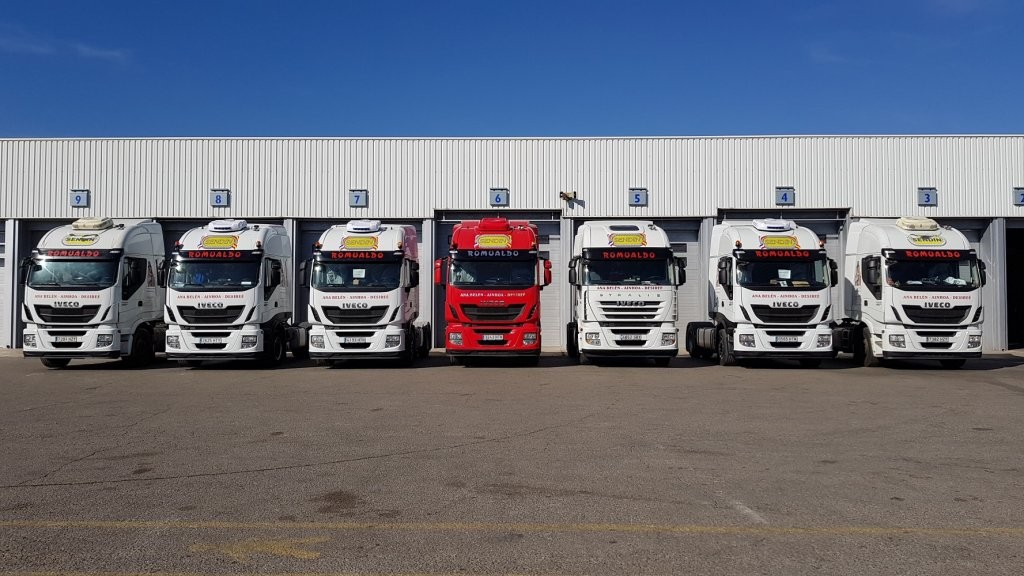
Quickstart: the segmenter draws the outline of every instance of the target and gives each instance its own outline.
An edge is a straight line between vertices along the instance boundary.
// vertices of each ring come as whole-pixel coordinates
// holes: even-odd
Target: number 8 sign
[[[226,207],[230,206],[230,190],[226,189],[211,189],[209,199],[211,207]]]

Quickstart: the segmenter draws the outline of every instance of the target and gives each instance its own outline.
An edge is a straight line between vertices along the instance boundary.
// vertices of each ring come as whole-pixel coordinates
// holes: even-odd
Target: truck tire
[[[944,369],[948,369],[953,370],[962,368],[965,365],[966,361],[965,359],[940,359],[940,364]]]
[[[710,322],[694,322],[688,324],[686,328],[685,339],[685,349],[692,359],[706,360],[710,359],[713,354],[712,350],[702,347],[698,344],[697,331],[702,328],[715,328]]]
[[[862,331],[863,351],[864,351],[863,364],[864,367],[877,367],[881,365],[881,360],[874,353],[871,333],[868,327],[864,326]]]
[[[733,347],[726,330],[723,328],[718,330],[717,339],[717,349],[719,365],[724,366],[735,366],[737,363],[733,351]]]
[[[152,336],[148,329],[140,327],[133,336],[131,350],[127,356],[122,357],[123,363],[129,367],[139,367],[151,363],[155,356],[155,351]]]
[[[40,360],[43,365],[44,366],[50,369],[60,369],[64,368],[69,365],[71,359],[63,358],[41,358]]]
[[[428,357],[432,347],[431,343],[432,331],[431,324],[429,323],[416,328],[419,335],[419,346],[417,351],[418,357],[422,359]]]
[[[279,366],[284,361],[286,352],[286,342],[282,330],[278,329],[273,329],[270,340],[264,350],[264,366],[269,367]]]
[[[405,331],[404,336],[405,346],[400,356],[399,363],[401,367],[411,367],[414,363],[418,356],[417,351],[416,331],[414,327],[410,327]]]
[[[571,322],[566,325],[566,347],[567,355],[570,359],[578,362],[580,354],[578,344],[577,325],[575,322]]]

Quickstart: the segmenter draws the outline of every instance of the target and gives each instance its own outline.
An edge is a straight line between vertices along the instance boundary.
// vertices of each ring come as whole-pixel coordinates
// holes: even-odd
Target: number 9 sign
[[[90,203],[90,194],[89,190],[81,189],[74,189],[69,192],[69,205],[74,208],[88,208]]]

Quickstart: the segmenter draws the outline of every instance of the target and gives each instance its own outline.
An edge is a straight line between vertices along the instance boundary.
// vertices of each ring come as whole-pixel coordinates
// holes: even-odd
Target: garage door
[[[537,225],[539,237],[538,250],[540,255],[549,259],[552,266],[552,284],[541,291],[541,343],[543,348],[563,349],[564,345],[564,327],[566,320],[561,307],[561,292],[564,288],[564,264],[561,254],[560,220],[551,219],[539,220],[530,218],[525,214],[509,215],[509,219],[526,219]],[[444,348],[445,344],[444,335],[446,325],[444,310],[445,290],[435,290],[435,296],[433,322],[435,347]],[[437,223],[435,253],[437,257],[447,256],[455,221],[443,221]],[[491,216],[493,214],[481,215],[467,215],[459,220]]]
[[[15,256],[14,263],[20,262],[29,257],[45,234],[55,227],[71,223],[71,220],[53,220],[51,221],[26,221],[21,223],[17,241],[18,252]],[[20,313],[24,295],[24,289],[15,281],[13,290],[14,305],[8,308],[19,312],[10,319],[14,325],[14,339],[13,346],[20,347],[23,327]],[[10,242],[14,239],[6,237],[5,242]]]
[[[686,272],[687,282],[678,288],[677,293],[678,310],[677,325],[683,334],[687,323],[707,319],[707,310],[705,297],[706,287],[703,278],[701,250],[699,242],[701,220],[654,220],[655,224],[665,230],[675,254],[686,258]]]
[[[7,267],[6,250],[7,246],[6,237],[6,222],[0,220],[0,346],[5,348],[13,345],[9,338],[12,332],[9,324],[10,296],[13,291],[14,283],[12,282],[10,288],[8,285],[8,278],[15,275],[14,271],[8,272]]]
[[[312,246],[320,237],[324,231],[336,224],[344,224],[348,220],[303,220],[297,222],[297,240],[294,248],[295,256],[295,281],[294,286],[299,287],[301,279],[299,273],[300,263],[312,257]],[[427,273],[432,269],[432,264],[429,260],[430,255],[424,252],[422,228],[422,221],[384,221],[385,223],[400,225],[404,224],[413,225],[416,229],[421,272],[421,284],[433,276]],[[297,311],[296,322],[308,322],[309,288],[296,288],[296,295]],[[420,289],[420,314],[421,320],[425,320],[425,316],[430,309],[426,290]]]

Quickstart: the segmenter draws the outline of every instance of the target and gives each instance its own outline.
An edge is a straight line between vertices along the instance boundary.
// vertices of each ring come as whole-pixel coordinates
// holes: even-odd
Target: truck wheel
[[[724,328],[718,330],[717,347],[719,365],[724,366],[735,366],[737,363],[733,352],[733,348],[728,338],[726,330]]]
[[[578,344],[577,326],[575,322],[571,322],[566,325],[566,346],[567,356],[571,359],[578,362],[580,354]]]
[[[940,365],[945,369],[949,369],[953,370],[962,368],[965,365],[966,361],[965,359],[940,359]]]
[[[713,351],[700,346],[698,343],[697,334],[698,330],[702,328],[713,328],[713,325],[709,323],[689,323],[686,328],[685,341],[685,349],[692,359],[707,360],[713,356]]]
[[[799,362],[801,367],[806,368],[819,368],[822,363],[821,359],[814,358],[812,359],[800,359]]]
[[[63,358],[41,358],[41,363],[46,367],[50,369],[60,369],[64,368],[69,365],[71,359]]]
[[[428,323],[424,325],[416,328],[419,336],[419,345],[417,351],[418,358],[428,358],[431,348],[431,339],[432,333],[431,324]]]
[[[403,367],[411,367],[414,363],[418,356],[417,351],[415,335],[416,333],[414,328],[409,328],[404,332],[405,347],[401,353],[399,364]]]
[[[868,367],[877,367],[881,365],[881,361],[874,353],[872,339],[870,330],[865,326],[862,331],[863,349],[864,353],[863,362],[863,366]]]
[[[121,358],[124,364],[129,367],[140,367],[152,361],[155,355],[154,347],[152,337],[149,331],[143,328],[139,328],[133,336],[130,354]]]
[[[270,340],[264,351],[264,363],[267,367],[271,367],[279,365],[284,361],[286,352],[285,348],[286,344],[282,332],[276,329],[272,333]]]

